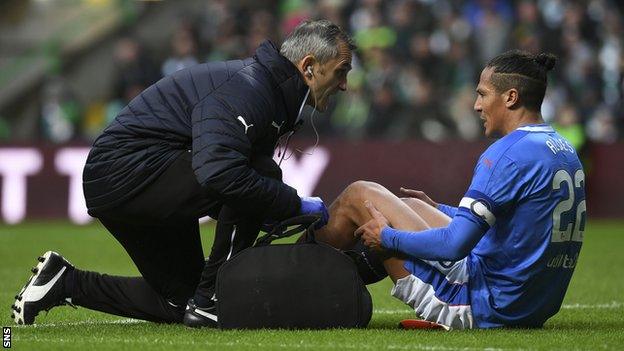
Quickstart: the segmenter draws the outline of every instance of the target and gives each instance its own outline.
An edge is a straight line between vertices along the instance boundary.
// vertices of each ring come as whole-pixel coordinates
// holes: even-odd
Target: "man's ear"
[[[306,55],[304,58],[299,61],[298,68],[301,73],[303,77],[305,82],[309,85],[314,75],[313,68],[316,62],[317,62],[316,58],[312,55]]]
[[[503,93],[503,97],[505,104],[507,108],[513,108],[518,105],[519,99],[519,94],[517,89],[516,88],[512,88]]]

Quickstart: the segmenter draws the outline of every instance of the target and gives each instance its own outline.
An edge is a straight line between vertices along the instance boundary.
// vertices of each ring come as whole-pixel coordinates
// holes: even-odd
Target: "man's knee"
[[[343,196],[344,200],[349,203],[362,202],[366,199],[372,198],[370,197],[375,194],[379,194],[389,191],[381,185],[377,183],[363,180],[360,180],[350,184],[344,191]]]
[[[350,220],[361,219],[361,216],[368,213],[364,206],[364,201],[369,200],[375,202],[376,199],[390,192],[381,185],[373,182],[360,180],[352,183],[345,188],[345,189],[332,205],[331,210],[334,215],[352,219]]]
[[[425,202],[419,199],[415,198],[401,198],[402,201],[407,205],[414,211],[420,214],[422,210],[429,209],[431,208],[431,206]]]
[[[340,195],[332,205],[332,210],[335,215],[344,216],[352,219],[354,212],[358,211],[366,199],[370,199],[370,194],[378,190],[381,186],[378,184],[372,182],[360,180],[352,183],[346,187]]]

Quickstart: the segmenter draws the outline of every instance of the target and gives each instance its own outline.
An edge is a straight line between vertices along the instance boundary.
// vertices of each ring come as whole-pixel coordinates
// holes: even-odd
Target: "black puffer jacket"
[[[278,137],[292,130],[307,89],[296,67],[280,54],[270,41],[261,44],[252,58],[223,62],[206,63],[182,70],[155,83],[130,102],[96,141],[89,155],[83,174],[83,183],[87,206],[91,214],[97,216],[98,211],[108,209],[133,196],[151,182],[182,153],[192,150],[193,155],[192,164],[198,182],[206,191],[231,207],[257,211],[268,217],[278,219],[294,215],[299,211],[300,201],[295,189],[277,180],[261,176],[250,165],[250,159],[260,156],[269,157],[273,154]]]

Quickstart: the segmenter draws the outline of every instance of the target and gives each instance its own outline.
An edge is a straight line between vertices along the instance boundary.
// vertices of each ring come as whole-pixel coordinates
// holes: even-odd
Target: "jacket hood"
[[[269,71],[273,79],[279,88],[283,97],[286,108],[287,116],[282,132],[293,129],[308,88],[295,65],[291,63],[288,59],[281,55],[275,45],[270,40],[266,40],[257,48],[254,58]],[[284,121],[275,121],[281,123]]]

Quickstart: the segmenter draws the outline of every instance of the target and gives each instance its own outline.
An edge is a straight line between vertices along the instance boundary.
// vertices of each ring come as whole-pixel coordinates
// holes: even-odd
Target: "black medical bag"
[[[372,313],[372,302],[371,297],[359,274],[353,259],[341,251],[324,244],[315,242],[312,228],[317,220],[318,216],[299,216],[284,221],[274,226],[271,232],[257,240],[254,246],[243,251],[223,264],[218,273],[216,286],[217,310],[220,327],[224,329],[247,329],[270,328],[299,329],[362,328],[368,326]],[[290,236],[306,230],[306,241],[302,243],[288,244],[270,244],[273,240]]]

